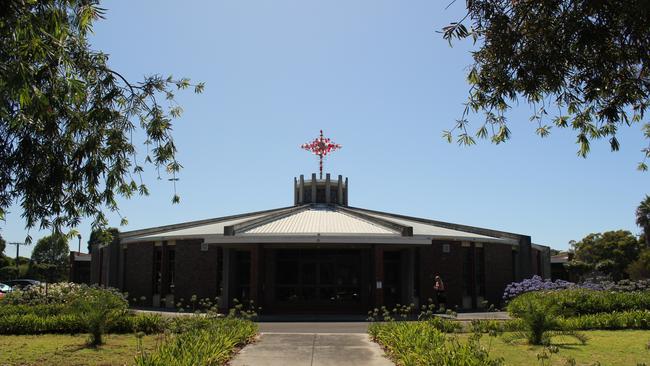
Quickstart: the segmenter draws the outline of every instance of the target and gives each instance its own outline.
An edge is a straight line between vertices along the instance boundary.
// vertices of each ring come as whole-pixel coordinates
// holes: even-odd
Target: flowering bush
[[[507,285],[504,291],[503,300],[508,301],[522,294],[527,292],[572,289],[584,289],[600,291],[628,292],[643,291],[650,290],[650,280],[639,280],[637,281],[623,280],[616,282],[600,279],[591,280],[576,284],[572,282],[561,280],[552,281],[548,279],[544,280],[539,276],[535,275],[530,279],[526,279],[521,282],[514,282]]]
[[[507,285],[502,298],[507,301],[527,292],[547,290],[558,290],[570,288],[576,288],[576,284],[568,281],[560,280],[552,281],[548,279],[544,280],[539,276],[535,275],[530,279],[525,279],[521,282],[514,282]]]
[[[53,304],[67,304],[87,292],[90,286],[63,282],[62,283],[46,284],[43,283],[38,285],[30,286],[24,289],[17,289],[7,294],[3,300],[3,304],[18,305],[30,305]]]

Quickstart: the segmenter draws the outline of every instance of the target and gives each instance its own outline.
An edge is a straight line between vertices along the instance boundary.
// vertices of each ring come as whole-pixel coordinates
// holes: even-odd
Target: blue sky
[[[446,1],[253,1],[235,0],[231,1],[105,1],[106,20],[96,23],[92,46],[110,54],[110,65],[133,81],[152,73],[189,77],[207,83],[204,94],[182,93],[177,99],[186,111],[173,128],[183,169],[178,183],[181,205],[171,205],[172,187],[166,180],[157,181],[151,168],[145,176],[152,195],[121,202],[122,213],[129,219],[127,230],[291,205],[293,176],[317,172],[317,160],[298,146],[317,136],[319,129],[344,147],[326,160],[325,171],[350,177],[350,205],[532,235],[533,241],[561,249],[589,233],[617,229],[639,230],[634,224],[634,210],[650,188],[650,174],[634,170],[646,143],[637,125],[620,131],[621,151],[612,154],[606,141],[595,142],[587,160],[577,157],[574,133],[555,129],[550,137],[542,140],[534,134],[535,126],[528,121],[530,109],[522,103],[509,114],[513,139],[498,147],[487,142],[468,148],[446,143],[440,136],[460,116],[468,88],[465,78],[472,45],[463,42],[451,48],[436,31],[459,16],[461,3],[445,11]],[[13,208],[0,234],[9,241],[22,240],[26,234],[18,206]],[[84,251],[90,228],[87,220],[80,228]],[[35,240],[47,233],[31,231]],[[113,214],[111,224],[119,226],[119,218]],[[6,253],[15,255],[13,246]]]

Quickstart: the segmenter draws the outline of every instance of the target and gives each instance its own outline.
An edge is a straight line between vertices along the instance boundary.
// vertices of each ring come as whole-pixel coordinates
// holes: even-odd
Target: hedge
[[[591,314],[650,310],[650,291],[621,292],[607,291],[599,291],[583,289],[567,289],[565,290],[528,292],[515,298],[508,304],[507,309],[511,314],[520,312],[528,301],[536,301],[549,300],[555,303],[557,314],[564,317],[568,317]]]

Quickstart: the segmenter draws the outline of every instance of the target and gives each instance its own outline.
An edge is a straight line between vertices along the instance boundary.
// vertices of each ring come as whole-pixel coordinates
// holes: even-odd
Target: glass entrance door
[[[275,250],[274,297],[274,302],[286,308],[313,310],[329,308],[334,309],[341,309],[359,307],[365,304],[362,294],[364,273],[362,263],[361,250],[334,250],[299,249],[295,250]]]

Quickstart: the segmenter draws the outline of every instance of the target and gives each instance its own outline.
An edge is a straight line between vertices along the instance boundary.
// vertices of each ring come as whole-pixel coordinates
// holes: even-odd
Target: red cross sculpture
[[[323,171],[323,158],[330,153],[343,147],[342,146],[331,141],[330,139],[323,136],[323,132],[324,131],[320,130],[320,136],[312,141],[301,145],[301,148],[307,150],[311,152],[319,157],[320,179],[322,179]]]

